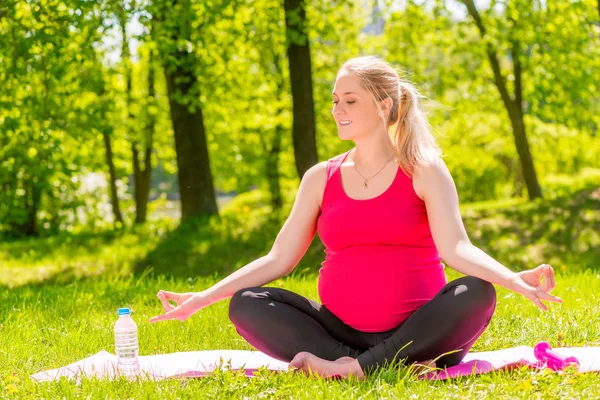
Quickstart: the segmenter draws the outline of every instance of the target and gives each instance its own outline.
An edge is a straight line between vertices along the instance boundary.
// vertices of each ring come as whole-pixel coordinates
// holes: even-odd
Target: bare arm
[[[246,265],[203,292],[211,304],[212,303],[231,296],[241,289],[251,287],[262,286],[292,272],[306,252],[316,232],[316,224],[320,209],[320,204],[325,181],[325,173],[324,164],[318,164],[306,172],[301,182],[291,213],[277,236],[270,252],[266,255]]]
[[[467,235],[460,213],[458,196],[454,182],[443,160],[438,158],[432,163],[417,170],[414,179],[415,192],[425,201],[432,235],[437,248],[441,256],[449,265],[463,274],[475,276],[490,282],[504,286],[509,286],[509,281],[515,273],[513,272],[474,246]]]
[[[181,294],[161,291],[157,294],[163,305],[167,314],[152,318],[151,322],[173,318],[184,320],[200,309],[218,301],[232,296],[238,291],[244,288],[262,286],[292,272],[307,250],[316,232],[316,226],[326,179],[326,167],[324,162],[314,166],[306,172],[301,182],[291,213],[277,236],[270,252],[266,255],[255,260],[234,272],[211,287],[198,293],[187,293]],[[173,299],[179,306],[173,307],[167,301]]]
[[[414,183],[415,193],[425,201],[432,236],[441,256],[451,267],[464,274],[478,277],[489,282],[503,286],[527,297],[542,309],[548,309],[540,300],[560,302],[560,299],[547,293],[555,287],[552,267],[544,264],[533,270],[515,273],[472,244],[467,234],[461,218],[457,191],[451,175],[442,159],[438,158],[433,162],[416,170],[414,177]],[[544,275],[544,286],[539,285],[539,279]]]

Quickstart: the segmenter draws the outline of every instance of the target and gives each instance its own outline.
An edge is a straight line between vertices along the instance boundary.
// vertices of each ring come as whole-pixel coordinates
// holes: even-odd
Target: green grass
[[[252,349],[237,333],[227,319],[227,300],[217,303],[203,310],[184,323],[173,321],[150,325],[147,320],[162,309],[154,295],[160,287],[183,291],[206,287],[215,281],[211,278],[201,278],[193,284],[184,280],[133,277],[128,279],[102,279],[91,281],[75,281],[68,284],[28,285],[5,291],[0,296],[1,307],[0,314],[0,378],[3,384],[2,395],[8,395],[8,385],[13,383],[19,397],[51,398],[56,397],[77,398],[153,398],[158,396],[167,398],[216,396],[220,398],[272,396],[279,398],[409,397],[413,395],[420,397],[448,397],[463,396],[477,398],[489,395],[526,398],[535,397],[551,398],[580,397],[595,398],[600,391],[600,382],[597,375],[570,373],[555,374],[527,371],[499,372],[476,378],[465,378],[449,382],[419,382],[405,370],[394,373],[389,371],[366,382],[343,382],[318,380],[292,375],[267,375],[251,380],[231,372],[200,380],[151,382],[140,382],[85,380],[79,385],[64,380],[50,383],[33,383],[28,378],[31,373],[64,365],[88,356],[102,349],[114,352],[112,332],[117,306],[131,306],[135,311],[133,315],[139,327],[140,349],[142,355],[208,349]],[[556,293],[564,299],[563,305],[552,305],[548,313],[541,312],[522,297],[499,288],[497,312],[490,325],[474,346],[473,351],[491,350],[520,345],[533,345],[540,340],[549,340],[553,346],[600,345],[600,309],[595,298],[600,289],[600,277],[596,273],[560,274]],[[274,283],[316,299],[316,281],[314,275],[303,278],[291,278]],[[14,383],[13,372],[19,380]]]
[[[363,382],[313,379],[291,374],[265,374],[253,380],[227,370],[204,379],[143,382],[84,380],[79,384],[65,380],[36,384],[28,378],[33,373],[68,364],[104,349],[114,353],[112,331],[118,306],[131,306],[139,329],[141,355],[210,349],[252,349],[236,332],[227,318],[227,300],[217,303],[203,310],[184,323],[173,321],[150,325],[148,319],[162,311],[155,294],[160,289],[179,291],[200,290],[214,283],[225,274],[266,253],[282,221],[271,213],[264,194],[256,192],[232,201],[220,218],[191,222],[176,228],[171,221],[155,222],[145,227],[92,234],[65,235],[0,244],[0,398],[275,398],[481,398],[486,397],[523,398],[597,398],[600,393],[598,374],[550,373],[525,370],[492,373],[475,378],[464,378],[447,382],[419,381],[406,369],[386,371]],[[600,309],[596,297],[600,290],[600,272],[597,234],[600,230],[600,197],[597,189],[587,188],[570,195],[532,203],[520,202],[462,207],[465,223],[473,241],[504,264],[516,270],[550,261],[557,269],[557,287],[554,293],[565,299],[562,305],[550,304],[550,312],[544,313],[523,297],[499,287],[497,310],[491,324],[474,346],[472,351],[486,351],[521,345],[531,345],[546,339],[554,346],[600,346]],[[316,272],[323,257],[321,245],[317,237],[294,275],[273,283],[316,299]],[[450,269],[449,280],[459,276]]]

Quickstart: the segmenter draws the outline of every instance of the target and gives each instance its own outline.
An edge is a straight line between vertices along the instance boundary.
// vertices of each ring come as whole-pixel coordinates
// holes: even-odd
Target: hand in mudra
[[[554,276],[554,272],[551,266],[547,264],[542,264],[533,269],[516,273],[511,280],[511,285],[510,289],[523,295],[528,298],[541,309],[547,311],[548,307],[541,300],[559,303],[563,303],[561,298],[549,294],[556,286]]]
[[[163,306],[165,313],[164,314],[150,318],[150,323],[166,320],[175,319],[182,321],[184,321],[192,315],[207,305],[201,293],[194,292],[182,293],[177,293],[160,290],[157,295]],[[176,306],[170,305],[169,300],[175,302]]]

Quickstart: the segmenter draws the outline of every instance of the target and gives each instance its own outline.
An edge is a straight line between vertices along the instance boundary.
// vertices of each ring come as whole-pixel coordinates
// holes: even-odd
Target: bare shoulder
[[[327,160],[316,164],[307,170],[302,178],[301,187],[302,190],[310,194],[310,197],[314,199],[319,208],[322,204],[322,200],[327,178]]]
[[[415,167],[413,173],[413,187],[418,197],[425,201],[430,188],[435,186],[447,184],[448,182],[452,182],[452,177],[443,159],[438,156],[432,156],[424,163]]]

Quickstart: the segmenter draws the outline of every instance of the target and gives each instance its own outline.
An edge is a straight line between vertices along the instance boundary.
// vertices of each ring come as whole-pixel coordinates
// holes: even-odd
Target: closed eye
[[[347,101],[347,104],[353,104],[356,102],[354,101]],[[338,104],[338,101],[334,101],[333,104]]]

